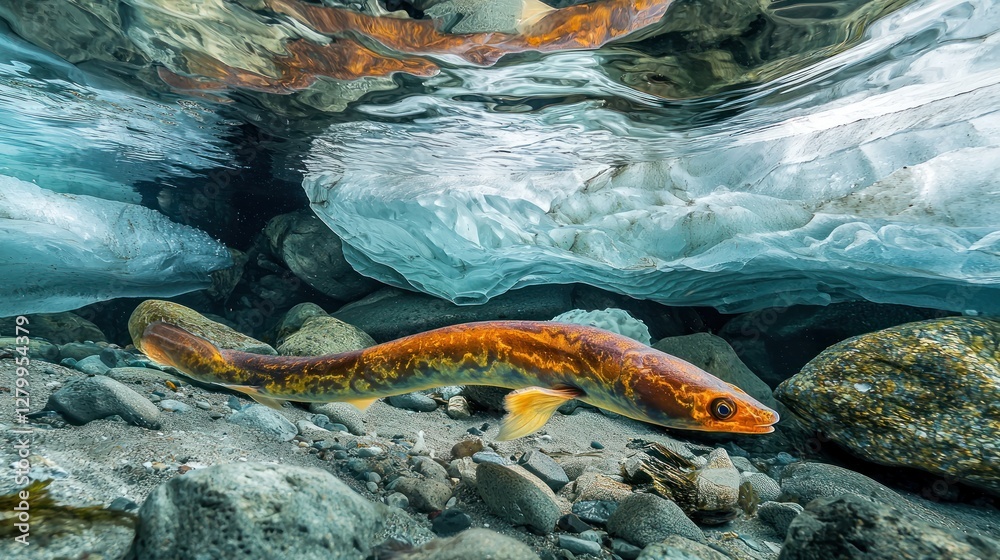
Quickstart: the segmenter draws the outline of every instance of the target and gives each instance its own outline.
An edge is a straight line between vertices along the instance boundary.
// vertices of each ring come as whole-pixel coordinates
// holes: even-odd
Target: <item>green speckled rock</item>
[[[804,367],[800,373],[780,384],[774,395],[811,426],[862,457],[881,464],[914,467],[1000,493],[1000,321],[986,318],[953,317],[906,324],[849,339],[828,348]]]

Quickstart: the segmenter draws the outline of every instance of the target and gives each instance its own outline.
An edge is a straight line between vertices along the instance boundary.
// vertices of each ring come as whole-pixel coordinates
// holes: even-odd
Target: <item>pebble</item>
[[[324,415],[330,423],[343,425],[346,429],[346,431],[354,435],[364,435],[365,431],[362,412],[356,407],[350,403],[336,402],[329,403],[312,403],[309,407],[310,412],[317,414]],[[339,431],[320,423],[314,416],[312,421],[321,427],[333,431]]]
[[[470,405],[465,397],[459,395],[448,398],[446,414],[453,419],[469,419],[472,415]]]
[[[464,457],[470,457],[484,449],[484,445],[482,440],[478,438],[469,438],[458,442],[451,448],[451,457],[454,459],[458,459]]]
[[[104,375],[110,368],[101,359],[99,355],[92,355],[78,361],[74,366],[77,370],[89,375]]]
[[[357,451],[357,456],[363,458],[369,458],[378,457],[384,454],[385,452],[383,448],[375,446],[371,446],[369,447],[359,448]]]
[[[502,535],[486,529],[476,528],[471,528],[452,537],[432,540],[420,548],[404,556],[399,556],[416,560],[474,560],[490,558],[496,560],[539,560],[539,556],[532,551],[531,547],[514,538]]]
[[[379,489],[378,484],[370,481],[366,483],[366,487],[369,492],[373,493],[377,493],[378,489]]]
[[[632,488],[627,484],[618,481],[606,475],[594,472],[584,472],[575,480],[574,485],[575,496],[574,501],[591,501],[600,500],[620,502],[632,495]]]
[[[60,361],[59,364],[64,367],[71,368],[75,368],[78,361],[74,358],[68,357],[70,358],[65,358]]]
[[[407,497],[403,494],[399,492],[393,492],[385,497],[385,502],[387,505],[403,509],[407,508],[409,505],[409,501]]]
[[[227,418],[229,422],[247,427],[269,435],[281,441],[291,441],[298,433],[297,428],[281,413],[273,409],[257,404],[252,404],[241,410],[236,411]]]
[[[575,554],[587,554],[595,556],[599,556],[601,552],[601,544],[592,541],[567,535],[560,534],[558,538],[558,546]]]
[[[492,463],[500,465],[509,465],[510,461],[491,450],[485,450],[472,454],[472,461],[478,464],[483,463]]]
[[[572,508],[572,512],[584,521],[603,525],[607,524],[608,520],[618,507],[618,502],[603,500],[587,500],[574,502]]]
[[[458,479],[474,487],[477,483],[476,474],[476,465],[470,457],[462,457],[462,458],[451,461],[449,465],[448,472],[449,477]]]
[[[754,473],[744,478],[744,480],[749,482],[757,495],[760,502],[776,501],[781,493],[781,488],[777,482],[765,474],[761,473]]]
[[[409,410],[420,412],[430,412],[436,410],[437,406],[437,402],[429,396],[419,392],[414,392],[406,394],[391,396],[387,399],[389,404],[394,407]]]
[[[730,560],[730,555],[722,553],[708,546],[679,535],[671,535],[660,541],[646,546],[639,555],[637,560],[688,560],[692,559],[705,560]]]
[[[447,469],[438,463],[432,458],[424,456],[412,457],[412,462],[415,471],[431,479],[438,480],[443,482],[448,480],[448,476]]]
[[[757,511],[757,518],[763,523],[771,527],[780,537],[785,538],[789,527],[791,523],[803,510],[803,506],[795,503],[784,503],[772,501],[768,501],[760,505]]]
[[[695,480],[696,486],[698,509],[707,512],[722,512],[731,511],[736,507],[739,497],[739,488],[742,482],[739,472],[734,466],[724,448],[717,448],[710,453],[705,466],[697,471]]]
[[[444,510],[432,520],[432,531],[439,536],[449,536],[460,532],[472,526],[472,518],[462,510],[454,508],[450,508]]]
[[[199,409],[206,410],[210,410],[212,406],[209,402],[202,400],[197,400],[196,402],[195,400],[195,404]]]
[[[100,351],[98,355],[102,362],[110,368],[122,367],[127,366],[126,359],[129,355],[121,350],[110,347],[105,347]]]
[[[348,460],[346,464],[347,469],[354,473],[359,475],[367,470],[368,466],[367,462],[362,459],[357,457],[353,457]],[[348,457],[345,451],[340,453],[344,453],[344,457]],[[335,455],[336,458],[336,452]]]
[[[705,539],[701,530],[684,514],[683,510],[673,502],[652,494],[636,493],[623,501],[609,519],[607,525],[609,532],[642,547],[661,541],[671,535],[677,534],[702,543]]]
[[[225,416],[221,413],[216,411],[211,411],[209,414],[210,419],[215,420],[222,418]]]
[[[135,502],[125,497],[117,497],[107,507],[108,510],[116,511],[131,512],[137,511],[140,506]]]
[[[102,376],[79,377],[69,380],[64,387],[50,395],[44,410],[53,410],[61,413],[68,422],[81,425],[94,420],[117,415],[130,424],[151,429],[160,429],[160,413],[158,408],[148,399],[119,382]]]
[[[731,461],[736,468],[742,473],[756,473],[757,469],[753,466],[748,458],[743,456],[735,456],[731,455],[730,457]]]
[[[604,449],[604,445],[596,441],[591,441],[590,446],[594,449],[598,449],[596,450]]]
[[[449,484],[435,480],[404,477],[396,480],[393,484],[393,489],[405,495],[408,499],[411,506],[418,511],[423,512],[439,511],[445,509],[448,501],[452,496],[452,489]]]
[[[78,361],[90,356],[99,355],[101,347],[93,343],[79,342],[70,342],[65,344],[59,345],[59,355],[63,361],[69,360]]]
[[[159,401],[158,405],[163,409],[171,412],[182,413],[190,411],[190,406],[177,400],[169,399],[166,399]]]
[[[365,477],[368,482],[377,483],[381,482],[382,478],[377,472],[371,471],[365,474]]]
[[[636,560],[643,549],[634,545],[623,539],[614,538],[611,543],[611,548],[612,552],[620,557],[624,560]]]
[[[538,450],[529,450],[522,455],[517,463],[546,483],[554,492],[558,492],[562,487],[569,483],[569,479],[560,465],[547,455]]]
[[[572,512],[559,518],[557,522],[557,528],[563,531],[575,533],[582,533],[591,529],[591,527]]]
[[[514,465],[506,466],[490,462],[478,463],[476,471],[477,491],[488,507],[497,515],[516,525],[525,525],[541,533],[551,533],[562,513],[555,495],[546,484],[522,467]]]

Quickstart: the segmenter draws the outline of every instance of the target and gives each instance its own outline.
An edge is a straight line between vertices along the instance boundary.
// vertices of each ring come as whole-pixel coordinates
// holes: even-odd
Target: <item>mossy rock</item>
[[[152,322],[161,321],[180,327],[211,342],[220,348],[269,355],[278,354],[271,346],[220,323],[211,320],[194,310],[179,304],[161,300],[146,300],[133,311],[128,324],[129,332],[135,346],[141,350],[141,337],[146,327]]]
[[[1000,321],[986,318],[953,317],[910,323],[855,337],[831,346],[805,366],[800,373],[780,384],[774,395],[806,423],[859,456],[880,464],[917,468],[1000,494]]]

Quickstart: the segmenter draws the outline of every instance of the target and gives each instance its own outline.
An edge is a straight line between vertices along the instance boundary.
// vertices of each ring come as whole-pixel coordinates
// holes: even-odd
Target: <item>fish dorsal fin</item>
[[[505,398],[505,408],[508,413],[502,421],[500,431],[497,440],[502,441],[520,438],[532,433],[541,428],[558,408],[567,401],[583,395],[581,390],[573,388],[551,388],[529,387],[511,392]]]
[[[220,384],[229,389],[243,393],[258,403],[272,408],[280,410],[287,401],[264,395],[260,392],[258,387],[250,386]]]
[[[361,398],[344,401],[356,407],[359,411],[364,412],[379,398]]]

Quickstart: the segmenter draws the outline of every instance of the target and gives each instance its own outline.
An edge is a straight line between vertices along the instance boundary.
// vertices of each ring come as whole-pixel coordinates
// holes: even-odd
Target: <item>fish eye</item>
[[[725,420],[733,416],[736,411],[736,404],[731,399],[723,397],[715,399],[711,404],[710,407],[711,414],[718,420]]]

